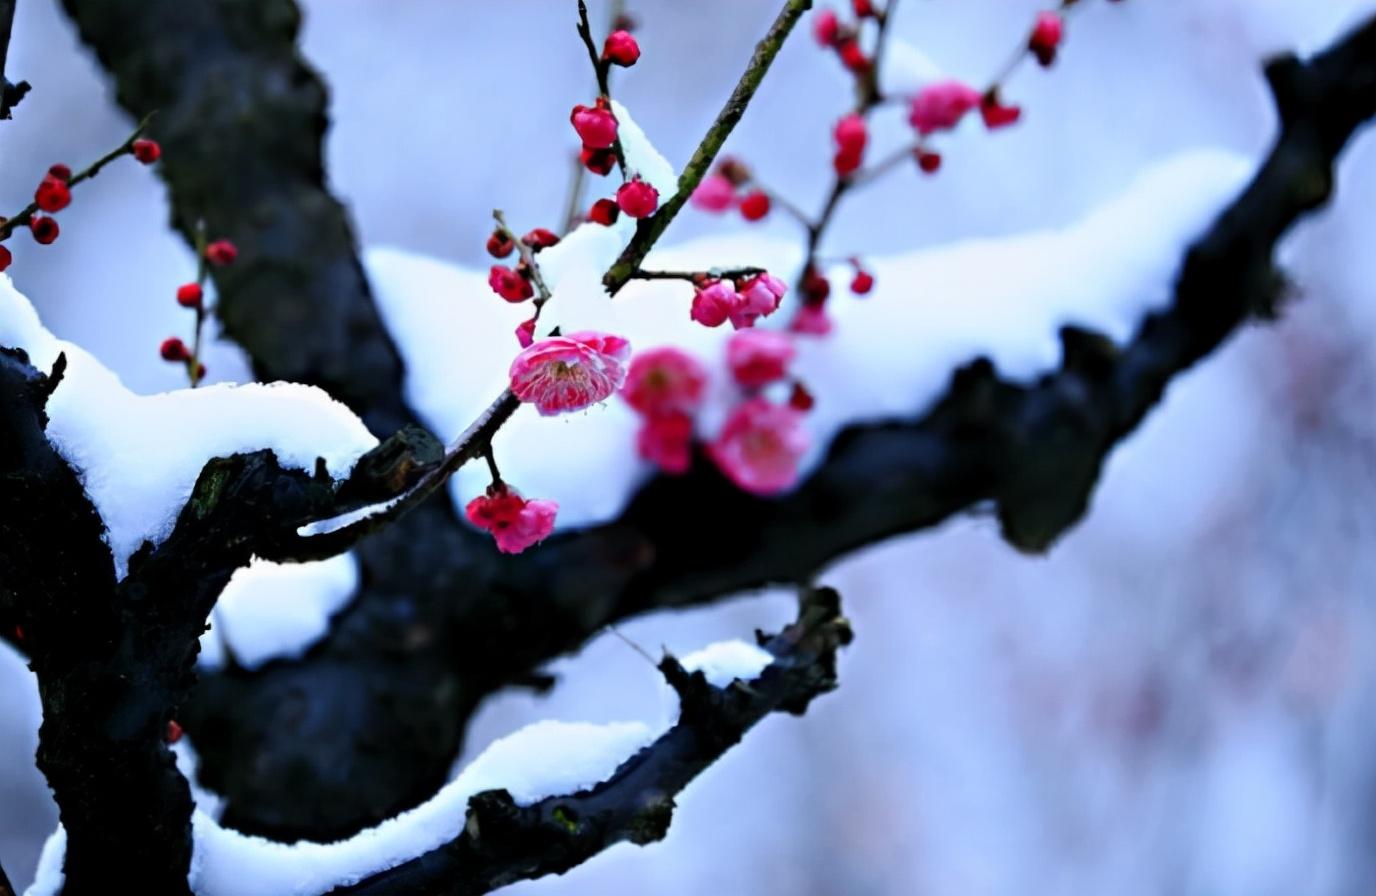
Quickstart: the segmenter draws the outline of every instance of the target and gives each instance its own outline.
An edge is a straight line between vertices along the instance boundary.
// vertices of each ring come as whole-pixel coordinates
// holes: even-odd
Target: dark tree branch
[[[1189,252],[1171,308],[1146,319],[1134,340],[1122,349],[1089,332],[1066,330],[1063,366],[1029,387],[1005,382],[985,360],[958,371],[946,396],[920,417],[849,429],[836,440],[822,466],[798,491],[778,500],[742,495],[701,459],[686,478],[652,480],[617,521],[558,537],[517,560],[497,556],[486,540],[455,525],[449,505],[432,499],[361,545],[366,587],[326,640],[301,661],[210,676],[181,714],[202,755],[205,783],[229,796],[228,823],[282,838],[340,836],[420,801],[442,783],[475,703],[620,618],[660,607],[688,604],[766,582],[807,581],[833,558],[882,538],[930,526],[983,501],[994,501],[1008,539],[1023,549],[1043,549],[1081,516],[1105,455],[1155,404],[1169,380],[1211,351],[1254,312],[1270,312],[1278,291],[1271,256],[1279,236],[1328,195],[1336,154],[1376,105],[1376,24],[1370,23],[1307,65],[1290,59],[1268,70],[1283,114],[1278,143],[1249,188]],[[258,82],[278,83],[298,65],[286,28],[237,44],[211,32],[209,57],[232,75],[220,80],[184,70],[175,47],[188,38],[175,27],[182,4],[125,0],[64,0],[117,77],[122,101],[134,108],[158,105],[185,130],[185,167],[166,171],[183,215],[202,205],[223,206],[229,219],[249,222],[258,196],[217,175],[262,153],[263,134],[220,128],[213,144],[196,136],[196,115],[228,91],[281,127],[275,158],[318,158],[319,92],[282,98]],[[343,278],[345,242],[333,253],[306,253],[291,263],[306,290],[295,300],[301,319],[266,317],[261,329],[250,322],[259,299],[250,286],[276,277],[272,255],[246,252],[238,279],[222,283],[223,303],[260,371],[334,388],[371,422],[409,419],[400,396],[400,371],[360,278]],[[308,165],[294,188],[317,198],[297,211],[289,200],[272,206],[287,233],[306,230],[325,199],[319,171]],[[382,465],[411,473],[429,468],[394,450]],[[202,18],[228,14],[218,5],[197,5],[186,15],[210,30]],[[359,339],[365,360],[354,374],[350,338]],[[680,535],[686,528],[707,540],[689,547]],[[278,9],[284,3],[266,0],[237,8]],[[299,341],[320,363],[300,364]],[[366,360],[386,348],[385,371]]]
[[[0,0],[0,120],[10,119],[12,110],[23,98],[31,88],[27,81],[12,83],[5,74],[13,21],[17,0]]]
[[[680,698],[680,719],[669,731],[620,766],[610,779],[586,791],[547,798],[527,807],[517,806],[505,790],[480,793],[471,799],[464,833],[431,852],[351,886],[334,890],[330,896],[475,896],[518,881],[566,872],[621,841],[644,845],[665,838],[671,821],[675,796],[771,712],[804,713],[814,698],[836,688],[836,651],[852,640],[850,625],[840,614],[839,597],[831,588],[804,592],[797,621],[775,637],[758,636],[761,645],[776,658],[757,678],[718,689],[707,682],[701,672],[689,673],[672,657],[665,657],[659,667]]]

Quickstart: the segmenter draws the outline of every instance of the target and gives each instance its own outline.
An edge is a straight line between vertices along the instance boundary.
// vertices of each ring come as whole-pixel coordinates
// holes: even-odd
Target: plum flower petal
[[[690,313],[691,319],[707,327],[717,327],[726,321],[733,311],[737,309],[740,303],[740,299],[733,285],[726,281],[714,281],[706,287],[697,291],[693,300]]]
[[[977,90],[959,81],[949,80],[928,85],[913,98],[910,109],[909,122],[923,137],[940,130],[945,130],[955,127],[966,113],[980,105],[981,95]]]
[[[693,421],[687,414],[671,413],[665,415],[648,417],[644,422],[637,434],[637,451],[641,457],[653,463],[664,472],[676,475],[686,473],[691,465],[691,447],[693,432]]]
[[[493,534],[499,551],[514,554],[519,553],[550,536],[558,510],[557,502],[542,499],[528,500],[504,484],[498,484],[489,488],[486,494],[474,498],[466,507],[466,515],[472,523]]]
[[[729,313],[730,320],[736,330],[752,327],[759,318],[770,314],[779,307],[780,302],[787,291],[787,285],[781,280],[766,273],[753,277],[741,284],[736,305]]]
[[[759,397],[746,400],[733,411],[717,438],[708,447],[708,453],[726,476],[741,489],[758,495],[773,495],[787,490],[797,482],[801,460],[808,447],[808,437],[803,425],[803,413],[790,407],[777,405]]]
[[[624,361],[630,353],[629,343],[617,335],[584,331],[563,336],[547,338],[534,343],[517,355],[509,371],[512,391],[520,401],[534,404],[541,415],[548,416],[579,410],[606,399],[620,387],[625,377]]]
[[[734,204],[736,197],[736,189],[732,181],[722,174],[714,173],[705,177],[691,195],[690,201],[694,207],[700,210],[713,213],[725,212]]]
[[[733,335],[727,345],[727,363],[736,382],[745,388],[758,388],[781,379],[786,375],[788,366],[795,354],[794,342],[787,335],[772,330],[746,329]]]
[[[621,394],[630,406],[642,415],[659,416],[675,413],[692,415],[702,403],[707,382],[707,370],[695,357],[675,347],[661,347],[637,353],[631,360]]]

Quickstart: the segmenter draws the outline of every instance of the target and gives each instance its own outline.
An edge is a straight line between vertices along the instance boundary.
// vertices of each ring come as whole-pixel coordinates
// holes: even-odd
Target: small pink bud
[[[489,284],[493,291],[508,302],[517,303],[530,298],[534,295],[534,290],[529,280],[517,271],[502,265],[495,265],[490,268],[489,279]]]
[[[1055,61],[1057,50],[1063,38],[1063,20],[1057,13],[1043,10],[1037,17],[1035,26],[1029,40],[1029,48],[1042,66],[1051,66]]]
[[[500,259],[508,257],[515,249],[515,243],[500,230],[494,230],[486,242],[486,251],[494,258]]]
[[[596,201],[591,208],[588,215],[588,221],[606,226],[612,226],[619,219],[620,209],[615,200],[604,198]]]
[[[641,51],[636,39],[628,30],[618,30],[611,33],[604,42],[603,59],[619,66],[628,67],[634,65],[640,57]]]
[[[934,132],[953,128],[972,109],[980,105],[981,97],[978,91],[958,81],[945,81],[929,85],[921,90],[911,101],[909,123],[924,137]]]
[[[705,177],[694,191],[690,200],[693,206],[700,210],[713,213],[721,213],[730,208],[735,201],[735,185],[724,174],[714,173]]]
[[[523,322],[516,328],[515,333],[518,342],[522,348],[528,348],[533,342],[536,323],[536,319],[532,318]]]
[[[692,304],[690,314],[691,319],[707,327],[714,328],[724,323],[736,308],[740,301],[733,285],[726,281],[717,280],[710,283],[696,292]]]
[[[1019,121],[1021,116],[1021,108],[1015,105],[1004,105],[996,94],[992,93],[983,98],[980,107],[980,112],[987,129],[994,130],[1012,125]]]
[[[192,282],[181,285],[176,291],[176,302],[183,307],[192,308],[200,308],[203,298],[203,290],[199,283]]]
[[[617,139],[617,123],[611,111],[603,106],[600,101],[597,107],[589,107],[578,105],[574,107],[570,119],[573,126],[586,148],[595,150],[611,147]]]
[[[756,389],[785,378],[789,363],[794,359],[795,351],[792,340],[785,334],[771,330],[757,329],[746,329],[734,334],[727,344],[727,363],[736,382],[745,388]]]
[[[743,197],[740,203],[740,211],[743,218],[748,221],[753,222],[760,221],[768,215],[771,209],[771,200],[768,194],[761,190],[755,190]]]
[[[857,269],[850,285],[851,292],[857,295],[867,295],[872,291],[875,281],[872,274],[862,269]]]
[[[535,228],[522,237],[522,242],[535,252],[555,246],[560,242],[560,237],[547,228]]]
[[[652,186],[638,175],[618,188],[616,196],[616,203],[622,211],[633,218],[644,218],[653,214],[659,206],[659,192]]]
[[[580,160],[587,170],[600,176],[606,176],[616,166],[617,160],[615,153],[611,148],[591,149],[584,147],[580,153]]]
[[[238,250],[234,243],[226,239],[221,239],[212,242],[205,247],[205,256],[208,262],[216,266],[226,266],[234,263],[238,255]]]
[[[815,14],[813,22],[813,35],[819,45],[825,48],[833,46],[837,40],[840,29],[838,17],[835,12],[829,9],[822,9]]]
[[[161,155],[160,145],[155,140],[140,138],[133,141],[131,145],[132,153],[137,160],[146,165],[157,161]]]

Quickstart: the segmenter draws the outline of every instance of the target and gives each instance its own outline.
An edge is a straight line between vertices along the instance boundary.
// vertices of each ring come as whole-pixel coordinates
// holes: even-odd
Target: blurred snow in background
[[[1019,557],[978,517],[876,548],[840,564],[825,577],[845,594],[858,638],[841,663],[842,688],[799,720],[770,719],[686,793],[666,844],[617,848],[566,877],[511,888],[524,896],[588,893],[1002,896],[1087,893],[1246,896],[1367,893],[1376,887],[1376,766],[1368,734],[1376,724],[1376,627],[1369,599],[1376,576],[1376,366],[1367,347],[1376,335],[1376,138],[1362,136],[1340,169],[1338,201],[1287,243],[1285,257],[1302,296],[1278,326],[1248,331],[1178,384],[1143,430],[1113,456],[1089,518],[1046,557]],[[1258,61],[1279,48],[1317,49],[1376,2],[1267,0],[1087,0],[1054,71],[1022,70],[1008,90],[1027,110],[1023,125],[997,135],[955,134],[940,176],[896,175],[848,202],[833,229],[829,253],[884,252],[1070,224],[1146,168],[1181,150],[1211,147],[1258,157],[1274,127]],[[306,5],[305,51],[334,88],[329,170],[367,245],[385,244],[479,265],[492,207],[502,206],[517,229],[555,222],[563,203],[569,106],[588,97],[586,59],[573,34],[573,0],[486,2],[315,0]],[[13,276],[57,336],[84,345],[140,393],[177,387],[179,370],[156,359],[156,342],[186,325],[170,291],[194,271],[190,251],[165,231],[165,197],[143,168],[114,165],[63,214],[64,239],[53,248],[16,240]],[[776,9],[767,0],[633,0],[646,56],[616,89],[671,162],[686,159]],[[33,174],[57,160],[80,164],[120,141],[130,124],[52,0],[20,3],[8,68],[36,88],[0,133],[5,204],[22,202]],[[785,50],[729,148],[753,162],[766,181],[811,207],[829,177],[829,127],[849,98],[836,64],[800,35]],[[553,667],[563,682],[551,698],[506,695],[485,708],[471,731],[466,759],[531,720],[653,719],[660,710],[657,674],[622,642],[606,637]],[[0,654],[0,858],[22,886],[56,818],[31,764],[38,713],[31,680],[13,655]],[[1028,0],[904,0],[896,30],[951,73],[982,82],[1003,60],[1040,4]],[[790,598],[770,594],[624,626],[630,639],[683,652],[786,620]],[[242,356],[227,346],[210,355],[211,379],[246,377]],[[672,237],[718,232],[723,222],[687,212]],[[782,217],[754,231],[796,237]],[[454,301],[492,302],[484,291]]]

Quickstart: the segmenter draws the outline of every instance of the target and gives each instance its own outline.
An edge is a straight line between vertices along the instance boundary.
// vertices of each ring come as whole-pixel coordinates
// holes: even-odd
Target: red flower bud
[[[8,268],[12,262],[12,252],[6,247],[0,244],[0,272],[2,272]]]
[[[522,242],[536,252],[557,245],[560,241],[560,237],[546,228],[535,228],[522,237]]]
[[[494,230],[486,242],[486,251],[493,257],[499,259],[508,257],[515,249],[515,243],[500,230]]]
[[[1038,15],[1034,29],[1029,40],[1029,48],[1043,67],[1052,65],[1056,57],[1057,49],[1063,38],[1063,22],[1060,16],[1054,12],[1044,11]]]
[[[801,290],[804,300],[807,304],[816,305],[823,303],[829,297],[831,288],[829,280],[814,267],[809,266],[802,277]]]
[[[587,170],[600,176],[608,175],[616,165],[617,161],[615,153],[611,148],[591,149],[584,147],[580,154],[580,160]]]
[[[176,744],[182,737],[184,732],[179,723],[174,720],[169,720],[167,724],[165,739],[168,744]]]
[[[771,207],[771,201],[768,194],[760,190],[754,190],[741,199],[739,207],[742,215],[745,220],[753,222],[761,220],[769,214]]]
[[[169,337],[160,344],[159,352],[163,360],[171,362],[187,362],[190,358],[190,353],[184,342],[179,337]]]
[[[602,58],[616,65],[627,67],[634,65],[640,57],[641,51],[636,39],[627,30],[618,30],[611,33],[605,40]]]
[[[234,243],[226,239],[221,239],[212,242],[205,247],[205,256],[208,262],[217,266],[226,266],[233,263],[237,258],[238,250]]]
[[[43,179],[36,190],[34,197],[35,204],[43,211],[51,213],[57,212],[67,207],[71,201],[71,194],[67,182],[47,174]]]
[[[533,287],[529,280],[518,271],[498,264],[490,268],[489,284],[493,291],[505,300],[512,303],[520,302],[530,298],[534,295]]]
[[[915,153],[915,158],[920,169],[927,174],[932,174],[940,169],[942,162],[942,156],[937,152],[919,149]]]
[[[871,292],[874,286],[875,280],[872,274],[862,269],[857,269],[850,286],[852,293],[859,295],[865,295]]]
[[[146,165],[156,162],[161,156],[161,147],[156,141],[144,138],[133,140],[131,147],[134,157],[140,162]]]
[[[835,45],[839,31],[839,21],[835,12],[829,9],[823,9],[816,13],[813,23],[813,35],[819,45],[825,48]]]
[[[852,0],[853,11],[857,18],[877,17],[877,13],[871,0]]]
[[[1021,108],[1015,105],[1004,105],[996,93],[992,92],[985,95],[981,102],[980,112],[987,129],[994,130],[1014,124],[1021,118]]]
[[[604,198],[596,201],[591,208],[588,214],[588,221],[606,226],[611,226],[618,220],[620,213],[620,208],[613,199]]]
[[[70,167],[62,163],[56,163],[51,165],[48,171],[48,175],[64,182],[70,181],[72,174]]]
[[[203,291],[200,284],[192,282],[181,285],[177,290],[176,299],[179,305],[189,308],[199,308],[203,299]]]
[[[635,218],[649,217],[657,210],[659,203],[659,195],[657,189],[637,175],[618,189],[615,200],[623,213]]]
[[[789,406],[796,410],[805,412],[811,410],[815,405],[815,400],[809,390],[800,382],[794,382],[788,401]]]
[[[870,61],[863,51],[857,40],[851,39],[842,43],[838,48],[840,59],[847,69],[856,74],[864,74],[869,70]]]
[[[42,245],[49,245],[58,238],[60,230],[59,226],[55,219],[39,215],[33,215],[29,222],[30,229],[35,240]]]

